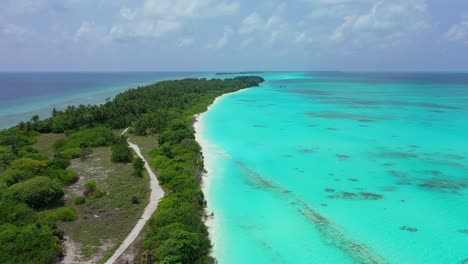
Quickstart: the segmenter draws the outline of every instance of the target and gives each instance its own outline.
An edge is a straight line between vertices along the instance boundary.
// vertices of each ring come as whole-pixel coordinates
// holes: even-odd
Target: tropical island
[[[209,255],[211,244],[204,221],[206,201],[200,186],[204,169],[200,146],[195,140],[193,127],[194,115],[203,112],[218,96],[258,85],[264,81],[261,77],[245,76],[226,79],[187,79],[175,81],[166,81],[126,91],[101,105],[71,106],[62,111],[54,110],[51,117],[43,119],[36,115],[27,121],[0,132],[0,245],[0,263],[59,263],[65,257],[69,257],[74,248],[80,261],[103,263],[110,258],[123,240],[138,221],[150,199],[150,176],[145,168],[146,159],[165,193],[152,217],[132,246],[134,263],[215,263],[214,259]],[[129,147],[128,134],[132,142]]]

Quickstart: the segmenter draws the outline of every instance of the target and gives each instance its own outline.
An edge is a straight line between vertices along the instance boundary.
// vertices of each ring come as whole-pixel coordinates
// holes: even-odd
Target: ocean
[[[99,104],[104,103],[107,98],[112,98],[119,93],[128,89],[153,83],[163,80],[179,79],[189,77],[197,77],[204,74],[200,73],[168,72],[141,72],[89,73],[85,72],[63,73],[12,73],[0,72],[0,129],[6,128],[16,124],[21,121],[28,121],[33,115],[38,114],[42,117],[49,117],[53,108],[64,109],[69,105],[92,104]]]
[[[209,110],[198,118],[197,137],[202,146],[207,174],[204,179],[204,190],[208,204],[208,211],[215,216],[208,222],[213,245],[213,255],[221,264],[256,263],[426,263],[468,263],[468,73],[407,73],[279,72],[261,74],[267,81],[259,86],[221,97]]]

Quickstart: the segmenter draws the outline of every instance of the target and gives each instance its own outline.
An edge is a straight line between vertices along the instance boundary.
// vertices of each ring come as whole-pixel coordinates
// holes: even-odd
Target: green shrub
[[[77,214],[75,210],[73,208],[69,207],[59,207],[59,208],[48,210],[41,211],[39,214],[39,219],[40,217],[41,222],[49,224],[50,223],[54,224],[58,222],[69,222],[73,221],[77,219]]]
[[[59,156],[64,159],[74,159],[80,157],[81,149],[79,148],[69,148],[64,150],[59,153]]]
[[[97,187],[96,181],[92,180],[87,180],[89,181],[85,182],[84,187],[84,195],[88,196],[89,195],[95,191]]]
[[[63,189],[60,183],[47,177],[39,176],[13,185],[7,188],[4,193],[6,197],[15,200],[19,202],[23,202],[34,208],[42,207],[53,201],[58,199],[63,196]]]
[[[32,209],[23,203],[19,203],[14,201],[2,201],[0,204],[0,225],[7,224],[13,224],[19,226],[27,225],[33,223],[37,220],[37,216],[33,209]]]
[[[45,160],[37,160],[30,158],[21,158],[12,162],[11,167],[13,169],[24,170],[29,171],[36,174],[39,173],[44,170],[47,166],[47,161]]]
[[[139,157],[135,158],[132,165],[133,165],[134,171],[134,176],[141,177],[143,177],[143,172],[145,163],[144,160]]]
[[[0,181],[5,183],[6,186],[10,186],[16,183],[33,178],[35,176],[33,172],[27,170],[13,169],[10,168],[6,170],[0,175]]]
[[[86,198],[82,196],[77,196],[79,197],[75,197],[74,202],[75,205],[80,205],[85,203],[86,202]]]
[[[48,169],[43,173],[53,179],[56,179],[65,185],[69,185],[76,182],[78,180],[78,176],[76,172],[62,169]]]
[[[37,264],[45,264],[52,263],[60,255],[62,250],[59,238],[53,235],[52,230],[47,226],[36,224],[20,227],[10,224],[0,225],[0,263],[7,264],[32,263]]]
[[[125,142],[126,143],[121,143],[113,145],[112,148],[112,154],[111,158],[112,162],[119,163],[127,163],[132,162],[133,158],[133,154],[127,143]]]

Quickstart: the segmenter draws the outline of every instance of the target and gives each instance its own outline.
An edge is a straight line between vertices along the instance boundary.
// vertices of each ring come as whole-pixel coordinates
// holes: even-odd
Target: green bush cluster
[[[123,136],[111,147],[112,153],[111,158],[112,162],[119,163],[128,163],[133,161],[133,154],[125,138]]]
[[[56,223],[60,221],[71,221],[77,217],[72,208],[60,207],[60,201],[63,195],[63,187],[75,181],[77,177],[75,173],[65,169],[70,165],[69,159],[58,157],[51,159],[41,154],[31,146],[36,140],[37,132],[30,129],[22,129],[18,126],[0,132],[0,263],[53,263],[61,254],[62,247],[60,242],[63,232],[57,228]],[[58,208],[51,210],[46,209],[53,206]]]
[[[134,171],[133,175],[137,177],[143,177],[144,166],[145,164],[144,160],[139,157],[135,158],[132,165],[134,170]]]

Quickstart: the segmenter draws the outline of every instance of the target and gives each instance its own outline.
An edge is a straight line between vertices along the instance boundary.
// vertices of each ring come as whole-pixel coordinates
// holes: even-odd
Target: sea
[[[261,86],[247,89],[218,98],[208,111],[198,117],[196,136],[202,147],[207,173],[204,177],[203,188],[207,201],[207,211],[214,214],[208,221],[213,247],[212,254],[220,264],[305,263],[386,263],[411,264],[468,263],[468,73],[362,73],[340,72],[256,72],[266,80]],[[47,118],[53,108],[62,109],[69,105],[100,104],[127,89],[163,80],[191,77],[223,78],[234,76],[208,73],[0,73],[0,129],[29,119],[34,113]]]
[[[204,179],[204,190],[208,205],[207,211],[214,216],[208,222],[213,245],[213,256],[222,264],[255,263],[374,263],[423,264],[468,263],[468,73],[364,73],[330,72],[274,72],[259,74],[267,80],[260,86],[220,97],[207,112],[198,117],[197,138],[202,145],[207,173]]]

